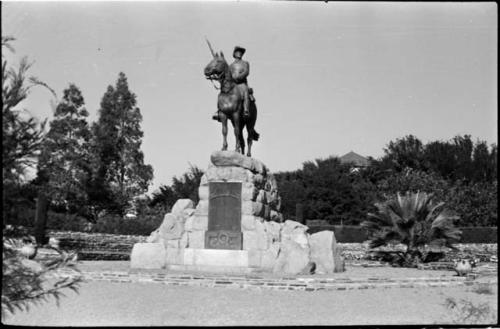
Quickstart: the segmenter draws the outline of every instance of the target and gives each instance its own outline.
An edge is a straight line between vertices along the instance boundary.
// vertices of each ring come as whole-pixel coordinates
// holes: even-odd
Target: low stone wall
[[[311,234],[313,233],[325,230],[330,230],[334,231],[337,241],[341,243],[361,243],[369,239],[368,233],[365,229],[359,226],[345,225],[331,225],[327,222],[323,220],[305,220],[306,224],[309,228],[307,232]],[[497,227],[458,227],[462,232],[461,243],[497,243]]]
[[[84,260],[129,260],[129,256],[133,246],[135,243],[146,242],[147,236],[118,235],[108,234],[95,234],[79,232],[62,232],[50,231],[48,235],[59,239],[61,248],[66,250],[79,251],[81,256],[79,259]],[[479,258],[482,261],[496,261],[497,255],[497,243],[493,244],[457,244],[457,251],[448,250],[445,261],[451,261],[456,258],[467,257]],[[363,259],[369,249],[367,243],[337,243],[346,261]]]
[[[452,261],[458,258],[473,258],[478,259],[482,262],[497,262],[497,244],[495,243],[489,244],[472,243],[468,244],[456,244],[456,251],[448,248],[443,248],[435,251],[445,251],[445,258],[441,261]],[[363,243],[340,243],[338,244],[342,251],[342,256],[347,260],[359,260],[364,258],[370,250],[367,241]],[[404,250],[403,245],[396,245],[390,248],[385,247],[374,249],[375,250]]]
[[[47,236],[56,238],[60,241],[59,245],[62,250],[78,251],[79,260],[129,260],[132,248],[135,243],[145,242],[147,237],[146,236],[120,235],[97,233],[92,233],[61,231],[49,231]]]

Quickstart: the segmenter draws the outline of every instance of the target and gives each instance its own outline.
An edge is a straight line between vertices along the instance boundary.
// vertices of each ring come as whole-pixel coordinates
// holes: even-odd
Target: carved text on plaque
[[[208,225],[208,229],[205,235],[205,248],[210,249],[223,249],[242,250],[241,215],[241,196],[242,184],[238,182],[209,182],[209,202]]]

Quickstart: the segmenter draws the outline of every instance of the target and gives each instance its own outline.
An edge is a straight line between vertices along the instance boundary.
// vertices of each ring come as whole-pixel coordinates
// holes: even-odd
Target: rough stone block
[[[206,175],[207,174],[203,174],[200,180],[200,186],[208,186],[208,179]]]
[[[276,241],[280,241],[280,234],[281,226],[279,223],[272,221],[265,221],[264,223],[265,227],[265,231],[266,231],[268,236],[272,242]]]
[[[169,265],[174,264],[179,265],[183,265],[184,263],[184,249],[182,248],[168,248],[166,251],[166,264]]]
[[[298,222],[290,220],[286,220],[282,227],[280,234],[282,240],[291,240],[299,243],[302,247],[307,248],[308,246],[308,239],[306,233],[305,233],[308,227]]]
[[[179,239],[184,231],[184,223],[175,215],[171,213],[166,214],[162,223],[159,228],[159,236],[160,240],[164,240]]]
[[[254,217],[256,216],[246,215],[242,215],[241,223],[241,227],[242,231],[251,231],[255,230],[255,222],[258,220]]]
[[[164,268],[166,264],[166,251],[163,243],[136,243],[133,247],[130,258],[130,264],[131,268],[158,269]]]
[[[269,239],[268,241],[267,235],[264,229],[260,228],[261,224],[263,227],[263,224],[258,221],[255,221],[256,227],[254,231],[243,231],[243,250],[264,250],[268,249],[269,243]]]
[[[343,265],[343,261],[341,258],[333,231],[327,230],[315,233],[309,236],[309,240],[311,251],[311,261],[316,262],[316,272],[320,274],[325,273],[341,272],[344,270]]]
[[[309,248],[303,248],[297,243],[293,241],[289,240],[285,240],[281,242],[279,255],[273,268],[273,273],[296,274],[301,272],[309,263]]]
[[[157,229],[154,231],[147,237],[146,242],[149,243],[155,243],[160,242],[160,240],[159,229]]]
[[[258,193],[255,199],[256,202],[259,202],[265,204],[267,203],[266,191],[264,190],[258,190]]]
[[[188,237],[188,233],[186,230],[181,237],[181,239],[179,241],[179,248],[187,248],[189,244],[188,241],[189,241]]]
[[[208,228],[208,215],[195,215],[193,219],[192,226],[192,231],[206,231]]]
[[[259,174],[255,174],[253,177],[252,183],[256,186],[259,190],[264,188],[265,184],[265,179],[263,175]]]
[[[195,209],[193,208],[191,209],[185,209],[182,211],[181,216],[184,222],[186,222],[184,221],[195,213]]]
[[[241,197],[242,201],[253,201],[255,200],[258,193],[258,190],[252,185],[250,185],[250,187],[244,185],[243,187],[242,185],[242,195]]]
[[[176,240],[170,240],[164,241],[164,244],[168,251],[169,248],[176,248],[176,249],[180,247],[179,241],[181,241],[178,239]]]
[[[226,181],[247,182],[252,182],[253,175],[250,171],[243,168],[237,167],[211,167],[206,171],[207,178],[209,182],[216,181]]]
[[[267,191],[277,191],[278,189],[277,181],[276,180],[273,174],[268,174],[270,175],[267,175],[264,188]]]
[[[195,214],[198,215],[208,215],[209,204],[208,200],[200,200],[196,208]]]
[[[188,217],[184,224],[184,230],[189,232],[192,231],[193,231],[193,223],[195,216],[191,216],[189,217]]]
[[[242,201],[242,210],[241,210],[243,215],[250,215],[262,217],[264,210],[264,206],[262,203],[249,201]]]
[[[283,215],[277,211],[273,210],[270,210],[270,220],[281,223],[282,221],[283,223]]]
[[[198,188],[198,192],[199,200],[208,200],[209,198],[209,189],[208,185],[206,186],[201,186]]]
[[[262,250],[261,263],[261,267],[268,269],[270,269],[274,268],[278,256],[279,248],[279,243],[273,243],[267,250],[263,251]]]
[[[217,151],[211,154],[211,161],[214,165],[219,166],[235,166],[244,168],[249,170],[255,173],[266,174],[267,169],[263,163],[258,160],[245,156],[237,152],[231,151]]]
[[[194,208],[194,204],[192,200],[188,199],[178,199],[174,205],[172,209],[171,213],[175,215],[181,215],[185,209],[192,209]]]
[[[205,244],[205,231],[192,231],[194,232],[189,232],[188,235],[189,248],[201,249],[204,248]]]
[[[269,205],[263,204],[261,215],[261,217],[262,217],[267,220],[270,220],[270,209]]]

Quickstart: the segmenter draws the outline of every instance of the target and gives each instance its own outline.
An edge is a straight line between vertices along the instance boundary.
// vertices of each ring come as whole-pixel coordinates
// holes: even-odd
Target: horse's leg
[[[247,124],[246,128],[247,132],[247,143],[248,147],[247,154],[248,157],[251,157],[251,153],[252,141],[253,141],[251,136],[252,136],[253,127],[251,127]]]
[[[232,121],[234,128],[235,139],[236,141],[236,146],[235,151],[239,153],[241,153],[241,143],[240,145],[241,137],[240,119],[240,115],[238,111],[235,111],[232,116]]]
[[[240,122],[240,130],[239,128],[240,139],[241,153],[244,154],[245,154],[245,142],[243,134],[244,123]]]
[[[256,121],[257,115],[257,110],[254,102],[253,102],[249,105],[251,105],[250,110],[250,117],[246,118],[247,138],[248,148],[247,152],[247,156],[251,158],[251,150],[252,144],[254,140],[258,140],[259,135],[254,129]]]
[[[227,116],[222,112],[220,112],[219,115],[222,125],[223,142],[222,151],[228,150],[226,149],[228,148],[227,137],[228,130],[227,123]]]

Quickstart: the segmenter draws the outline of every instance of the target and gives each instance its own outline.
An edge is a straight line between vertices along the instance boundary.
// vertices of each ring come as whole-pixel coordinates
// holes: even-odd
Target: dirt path
[[[461,299],[469,301],[475,306],[486,305],[490,308],[489,316],[482,323],[496,323],[498,289],[497,285],[485,293],[479,293],[470,287],[399,288],[337,291],[258,291],[224,288],[169,286],[151,283],[132,283],[88,282],[81,286],[79,295],[69,291],[58,308],[53,300],[40,306],[33,306],[29,312],[19,312],[2,320],[4,324],[40,326],[109,326],[190,325],[195,326],[260,325],[362,325],[385,324],[449,324],[455,321],[459,323],[471,323],[474,319],[464,322],[459,318],[464,316],[464,312],[451,311],[444,306],[446,298],[450,297],[459,303]]]

